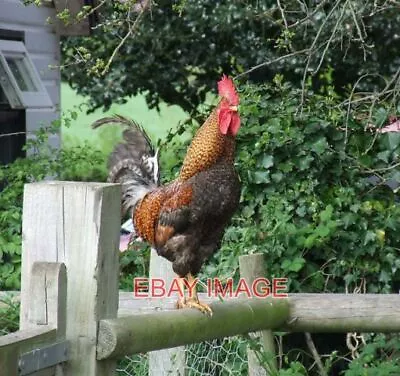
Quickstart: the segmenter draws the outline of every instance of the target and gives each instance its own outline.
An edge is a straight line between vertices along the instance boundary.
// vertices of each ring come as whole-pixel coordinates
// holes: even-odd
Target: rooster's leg
[[[210,307],[206,304],[199,301],[196,289],[196,283],[195,279],[190,272],[186,277],[188,282],[189,286],[193,286],[190,292],[191,292],[190,296],[184,300],[184,304],[182,308],[194,308],[200,310],[201,312],[209,315],[212,316],[212,311]]]
[[[179,290],[178,296],[178,300],[176,304],[176,305],[178,309],[186,307],[185,306],[185,286],[184,279],[178,276],[176,276]]]

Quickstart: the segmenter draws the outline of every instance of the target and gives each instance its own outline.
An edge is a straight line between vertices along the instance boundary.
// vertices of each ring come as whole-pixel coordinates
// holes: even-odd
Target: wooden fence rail
[[[31,374],[37,375],[78,376],[108,376],[115,373],[116,358],[135,353],[156,350],[255,331],[263,331],[267,350],[273,353],[270,330],[309,332],[400,332],[400,297],[396,295],[356,294],[292,294],[286,299],[228,299],[223,302],[200,294],[200,299],[211,304],[214,312],[211,318],[195,310],[174,310],[175,299],[164,299],[161,304],[159,299],[134,299],[131,293],[118,293],[118,238],[120,222],[120,188],[117,184],[48,182],[26,185],[24,198],[21,307],[20,331],[0,338],[0,373],[9,376]],[[181,374],[184,367],[184,349],[180,347],[172,352],[155,351],[149,361],[164,358],[157,364],[170,366],[164,357],[174,354],[180,357],[180,368],[175,370],[167,369],[169,375]],[[33,366],[35,355],[57,353],[56,361],[42,361]],[[261,271],[243,271],[246,280],[260,275]],[[260,264],[259,256],[248,256],[249,265]],[[150,374],[158,374],[160,368],[150,366]],[[68,356],[59,353],[68,346]],[[36,348],[35,354],[28,352]]]
[[[62,344],[66,350],[67,346],[65,342],[66,320],[65,322],[66,302],[67,297],[66,290],[66,269],[64,264],[58,263],[41,263],[35,262],[32,268],[30,288],[30,298],[29,302],[26,306],[27,313],[25,325],[26,329],[0,337],[0,369],[4,375],[11,376],[31,374],[37,365],[43,365],[47,368],[51,367],[55,373],[58,361],[52,364],[52,359],[45,359],[40,352],[34,360],[34,364],[25,363],[21,357],[24,354],[32,350],[49,345]],[[67,354],[63,354],[60,360],[65,360]]]
[[[277,328],[285,322],[289,314],[289,307],[286,300],[270,299],[263,300],[253,299],[247,299],[242,301],[217,303],[212,306],[214,314],[211,318],[197,311],[189,310],[162,312],[151,314],[132,315],[115,319],[101,320],[99,328],[98,348],[98,359],[119,358],[126,355],[172,347],[251,332],[263,329]]]
[[[125,307],[124,316],[117,319],[101,320],[99,330],[98,359],[121,357],[125,355],[171,347],[266,329],[281,331],[322,333],[329,332],[385,332],[389,333],[400,332],[400,296],[393,294],[382,295],[376,294],[366,294],[362,295],[352,294],[292,294],[286,299],[239,299],[228,301],[211,303],[214,313],[212,319],[196,311],[189,310],[164,312],[154,311],[149,306],[146,313],[137,314],[139,300],[131,299],[130,316],[125,315],[130,310]],[[213,301],[205,296],[199,296],[204,301]]]

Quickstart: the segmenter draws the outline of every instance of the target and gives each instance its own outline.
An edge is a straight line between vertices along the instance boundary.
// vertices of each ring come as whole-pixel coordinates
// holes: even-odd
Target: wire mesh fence
[[[185,347],[185,365],[184,374],[188,376],[216,375],[225,376],[236,376],[247,375],[248,368],[247,355],[247,339],[240,336],[235,336],[189,345]],[[133,375],[142,376],[147,376],[149,373],[149,353],[131,356],[127,356],[118,363],[117,374],[120,376],[129,376]]]
[[[133,375],[144,376],[149,374],[149,353],[139,354],[131,356],[127,356],[123,359],[118,362],[117,369],[117,375],[122,376],[128,376]]]

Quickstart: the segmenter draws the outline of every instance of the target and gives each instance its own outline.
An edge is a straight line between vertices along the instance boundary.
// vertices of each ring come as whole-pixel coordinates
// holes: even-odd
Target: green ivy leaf
[[[388,146],[391,151],[395,150],[399,145],[400,143],[400,133],[394,132],[390,132],[388,133],[387,134]]]
[[[270,155],[264,154],[261,160],[261,166],[265,168],[266,169],[268,169],[273,166],[274,162],[274,159],[272,155]]]
[[[296,209],[296,213],[301,217],[304,217],[306,213],[306,208],[305,206],[301,206]]]
[[[373,231],[368,230],[365,235],[364,239],[364,243],[362,244],[367,245],[369,243],[374,242],[376,238],[376,233]]]
[[[271,178],[274,182],[279,183],[284,177],[284,175],[280,172],[276,172],[271,175]]]
[[[282,269],[294,272],[297,272],[302,269],[305,264],[305,259],[301,257],[297,257],[292,260],[284,260],[282,264]]]
[[[256,184],[260,184],[269,183],[270,181],[269,175],[269,171],[256,171],[254,173],[252,181]]]
[[[313,151],[317,154],[319,155],[323,154],[326,150],[328,146],[327,142],[325,137],[322,137],[312,144],[311,149]]]
[[[303,171],[309,168],[311,164],[311,163],[314,159],[314,157],[310,155],[307,155],[307,156],[299,158],[298,162],[300,171]]]
[[[323,238],[329,235],[330,231],[329,227],[327,226],[319,225],[316,229],[316,233],[319,237]]]
[[[389,161],[389,158],[392,153],[390,152],[392,151],[387,150],[385,151],[380,152],[377,154],[377,158],[381,160],[386,163],[390,162]]]
[[[326,222],[331,219],[333,212],[333,207],[332,205],[328,205],[320,214],[320,218],[322,222]]]

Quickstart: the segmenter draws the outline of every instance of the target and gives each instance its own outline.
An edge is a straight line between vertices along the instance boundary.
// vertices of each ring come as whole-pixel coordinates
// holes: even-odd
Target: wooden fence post
[[[19,331],[0,337],[0,369],[3,375],[12,376],[16,376],[23,371],[25,375],[35,364],[28,363],[23,361],[20,356],[25,353],[44,346],[62,342],[65,340],[66,326],[65,316],[66,310],[67,290],[66,269],[64,264],[60,263],[48,263],[38,262],[33,264],[31,277],[32,277],[30,294],[24,304],[28,311],[27,320],[24,331]],[[63,375],[61,365],[54,365],[54,362],[43,370],[44,374],[50,374],[59,376]],[[48,359],[50,364],[52,359]]]
[[[255,340],[260,340],[267,355],[270,359],[268,363],[271,372],[269,372],[260,364],[255,352],[250,349],[247,350],[248,358],[248,374],[251,376],[265,376],[269,374],[272,374],[277,371],[277,366],[274,341],[274,336],[271,330],[264,330],[253,335]],[[248,285],[251,285],[255,279],[265,277],[264,257],[263,254],[252,254],[250,255],[244,255],[239,257],[240,276],[245,279]]]
[[[41,182],[26,185],[24,193],[22,273],[21,296],[21,316],[20,323],[21,329],[28,328],[30,312],[27,304],[31,290],[31,280],[32,266],[35,261],[64,262],[67,269],[67,290],[66,337],[70,345],[69,361],[64,364],[64,376],[84,375],[89,376],[109,376],[115,372],[115,361],[97,361],[96,356],[98,321],[107,318],[116,318],[118,306],[118,247],[120,220],[120,186],[112,184],[63,182]]]
[[[159,376],[163,375],[174,376],[185,376],[185,349],[184,345],[179,347],[171,348],[162,350],[149,352],[149,376]],[[172,264],[167,260],[157,255],[156,251],[153,249],[151,250],[150,263],[149,278],[162,278],[168,287],[176,276],[172,269]],[[160,301],[160,306],[165,308],[167,304],[165,302]]]

